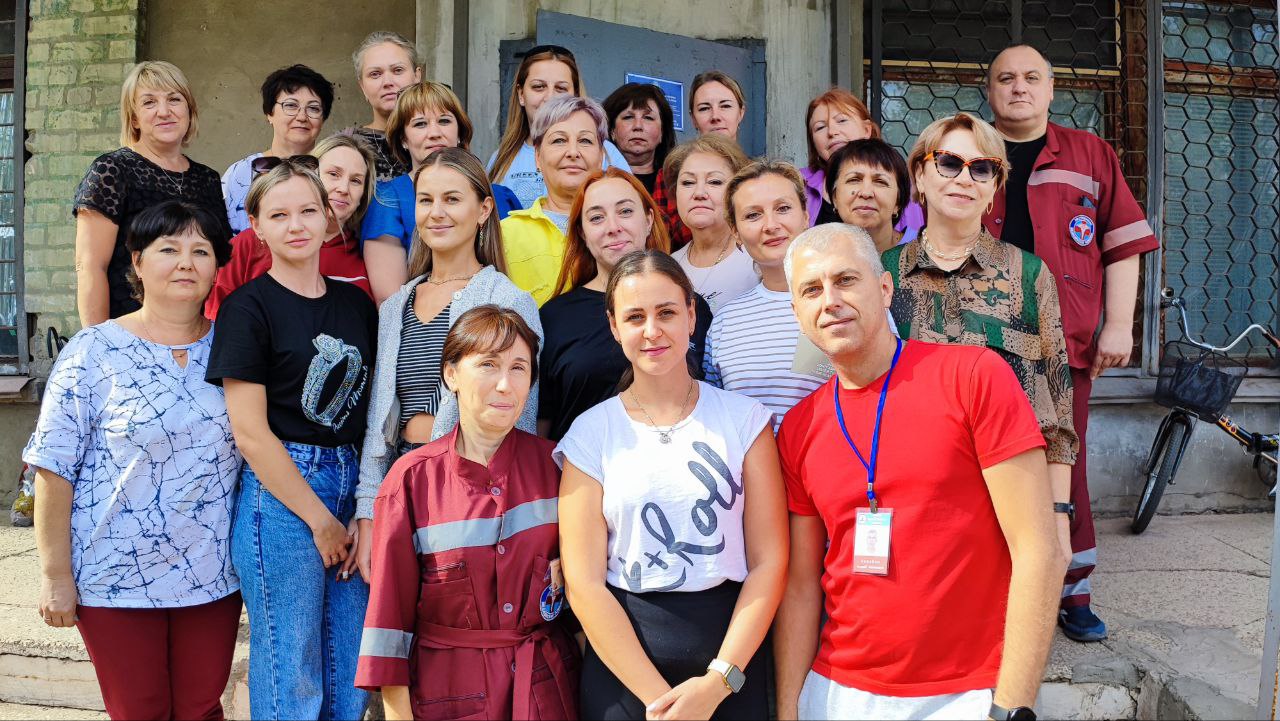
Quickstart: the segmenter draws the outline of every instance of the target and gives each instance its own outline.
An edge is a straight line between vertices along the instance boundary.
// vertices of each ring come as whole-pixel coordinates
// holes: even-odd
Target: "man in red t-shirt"
[[[1033,411],[1009,365],[988,349],[896,340],[885,317],[894,290],[870,238],[860,229],[832,223],[805,231],[790,246],[785,265],[800,329],[831,361],[837,375],[792,409],[784,418],[778,440],[791,514],[791,551],[788,583],[774,631],[779,718],[1028,718],[1037,694],[1051,640],[1065,562],[1058,548],[1043,440]],[[828,620],[818,633],[824,595]]]

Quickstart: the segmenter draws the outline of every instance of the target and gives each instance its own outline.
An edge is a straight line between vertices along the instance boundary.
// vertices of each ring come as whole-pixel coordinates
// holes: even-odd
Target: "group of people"
[[[1084,471],[1090,380],[1128,360],[1140,254],[1157,246],[1110,148],[1093,135],[1048,123],[1053,67],[1031,46],[1011,46],[992,60],[986,84],[995,126],[963,112],[929,124],[906,158],[885,142],[862,101],[839,87],[817,96],[805,111],[809,155],[802,164],[747,158],[736,138],[748,109],[736,81],[714,70],[692,80],[689,112],[699,137],[676,145],[672,109],[657,87],[630,82],[598,103],[585,94],[573,52],[555,45],[530,49],[514,78],[504,136],[485,166],[471,150],[472,124],[449,86],[425,79],[414,46],[393,32],[375,32],[354,53],[355,76],[372,112],[369,124],[319,139],[334,102],[333,84],[302,64],[271,73],[261,91],[272,142],[218,174],[182,153],[197,131],[197,103],[181,70],[163,61],[139,63],[122,86],[121,147],[96,159],[75,193],[78,332],[58,356],[24,461],[36,468],[36,525],[42,572],[39,612],[47,624],[80,628],[112,718],[220,718],[242,605],[249,618],[249,695],[253,719],[359,719],[378,690],[388,718],[767,718],[883,718],[1031,718],[1055,622],[1078,642],[1105,638],[1105,625],[1089,610],[1089,575],[1096,561]]]

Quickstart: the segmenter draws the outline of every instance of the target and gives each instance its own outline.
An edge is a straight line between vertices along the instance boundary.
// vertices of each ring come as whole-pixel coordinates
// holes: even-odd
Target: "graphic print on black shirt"
[[[267,273],[229,294],[219,312],[206,379],[218,384],[226,378],[261,384],[266,390],[268,423],[279,440],[329,447],[358,443],[364,434],[371,367],[375,354],[377,315],[372,302],[357,286],[326,278],[326,294],[314,299],[291,292]]]
[[[1001,232],[1001,240],[1008,242],[1029,253],[1035,254],[1034,231],[1030,216],[1027,195],[1027,185],[1036,160],[1045,146],[1047,138],[1047,134],[1034,140],[1023,142],[1004,141],[1010,164],[1010,172],[1005,186],[1006,200],[1006,211]]]

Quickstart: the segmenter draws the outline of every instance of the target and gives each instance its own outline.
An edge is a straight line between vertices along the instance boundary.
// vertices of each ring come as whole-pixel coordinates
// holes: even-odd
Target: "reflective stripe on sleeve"
[[[1102,240],[1102,248],[1107,251],[1130,242],[1154,235],[1152,228],[1146,220],[1142,219],[1109,231],[1104,234]]]
[[[1067,170],[1057,169],[1045,169],[1032,172],[1028,179],[1028,186],[1056,183],[1070,185],[1097,198],[1100,184],[1089,175]]]
[[[412,648],[413,634],[396,629],[390,629],[367,627],[363,629],[359,653],[360,656],[407,659]]]

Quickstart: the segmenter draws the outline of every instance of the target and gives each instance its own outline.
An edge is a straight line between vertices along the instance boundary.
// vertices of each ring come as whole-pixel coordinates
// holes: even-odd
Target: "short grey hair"
[[[352,59],[357,79],[361,77],[363,69],[363,56],[369,49],[382,44],[392,44],[404,50],[409,57],[413,70],[422,67],[422,62],[415,45],[398,33],[391,31],[374,31],[367,36],[352,54]]]
[[[538,148],[551,127],[567,119],[576,112],[586,112],[595,123],[599,142],[603,146],[604,141],[609,138],[607,116],[601,105],[591,98],[564,94],[546,100],[538,110],[531,123],[530,134],[532,145]]]
[[[991,75],[991,69],[1002,54],[1010,50],[1024,48],[1029,49],[1037,53],[1045,64],[1047,75],[1050,79],[1054,79],[1054,71],[1052,62],[1038,48],[1026,43],[1015,43],[1007,46],[998,52],[986,66],[984,72],[984,85],[990,85],[993,79]]]
[[[808,229],[794,238],[787,249],[784,259],[784,272],[790,289],[792,283],[793,257],[803,249],[818,251],[827,250],[840,241],[850,244],[858,256],[870,266],[872,274],[878,278],[885,272],[880,256],[873,241],[864,228],[844,223],[825,223]]]

